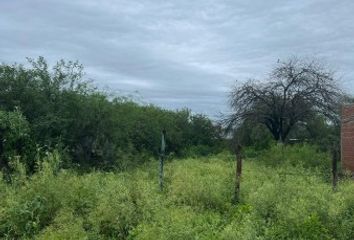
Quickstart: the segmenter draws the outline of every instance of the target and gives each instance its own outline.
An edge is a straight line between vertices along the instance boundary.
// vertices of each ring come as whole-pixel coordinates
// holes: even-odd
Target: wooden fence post
[[[160,191],[163,191],[163,185],[164,187],[163,181],[163,177],[164,173],[163,173],[165,153],[166,144],[165,140],[166,132],[165,130],[162,131],[161,142],[161,147],[159,157],[160,162],[159,169],[159,183]]]
[[[240,201],[240,189],[242,170],[242,147],[240,144],[236,144],[235,149],[236,163],[235,182],[234,197],[233,201],[235,205],[236,204]]]
[[[332,151],[332,186],[334,191],[336,190],[337,186],[338,177],[337,168],[338,152],[337,148],[334,144]]]

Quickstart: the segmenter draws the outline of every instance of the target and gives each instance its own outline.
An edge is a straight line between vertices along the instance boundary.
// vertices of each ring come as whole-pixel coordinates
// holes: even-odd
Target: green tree
[[[19,107],[28,121],[33,141],[41,146],[45,150],[51,150],[60,146],[61,152],[70,156],[72,163],[77,164],[84,168],[95,167],[107,169],[118,165],[127,165],[127,162],[138,163],[146,160],[148,156],[157,156],[161,130],[167,129],[167,151],[179,155],[183,154],[185,149],[200,145],[208,149],[216,149],[221,139],[219,135],[220,127],[216,126],[205,116],[191,114],[190,110],[184,109],[177,111],[166,110],[152,105],[145,105],[139,104],[128,98],[122,97],[111,98],[106,94],[96,89],[84,79],[83,67],[77,62],[59,60],[54,67],[50,68],[44,58],[40,56],[37,60],[29,59],[30,66],[0,64],[0,108],[10,112]]]
[[[31,142],[29,123],[19,110],[16,110],[12,112],[0,111],[0,169],[9,167],[9,162],[12,157],[19,156],[25,158],[29,161],[28,164],[32,164],[33,168],[34,154],[34,146],[32,140]]]

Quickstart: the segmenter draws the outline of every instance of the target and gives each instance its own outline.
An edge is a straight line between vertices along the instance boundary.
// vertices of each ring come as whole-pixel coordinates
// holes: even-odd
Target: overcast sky
[[[354,0],[299,0],[295,1],[273,0],[231,1],[221,0],[112,0],[108,1],[42,0],[0,0],[0,61],[8,63],[16,62],[23,63],[26,57],[34,57],[43,56],[52,63],[59,59],[78,60],[85,66],[86,77],[94,80],[96,85],[114,94],[132,94],[142,101],[171,109],[187,107],[196,112],[214,116],[227,110],[226,95],[236,80],[243,81],[249,78],[262,78],[279,59],[285,59],[290,56],[311,57],[322,58],[337,71],[344,87],[354,93]]]

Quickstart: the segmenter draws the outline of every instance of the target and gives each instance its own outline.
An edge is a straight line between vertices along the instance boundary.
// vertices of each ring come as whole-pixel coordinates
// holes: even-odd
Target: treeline
[[[340,138],[340,126],[328,122],[326,119],[319,115],[300,123],[295,126],[284,141],[284,145],[293,144],[309,144],[317,147],[321,151],[329,151],[334,145],[338,146]],[[234,134],[242,144],[250,150],[260,151],[263,150],[268,149],[277,144],[277,142],[267,128],[263,125],[254,121],[245,121],[235,130]]]
[[[177,156],[183,156],[192,154],[205,155],[219,151],[223,146],[221,127],[214,124],[210,119],[203,115],[195,115],[186,109],[175,111],[166,110],[152,105],[142,105],[124,97],[117,97],[113,98],[95,88],[84,79],[83,68],[78,62],[60,60],[53,68],[49,67],[45,59],[41,57],[36,60],[29,59],[29,66],[1,64],[0,69],[0,168],[5,169],[10,167],[12,159],[17,155],[25,163],[30,171],[35,170],[37,160],[49,151],[56,149],[62,154],[63,164],[69,167],[78,166],[83,169],[91,168],[108,169],[116,168],[122,169],[139,164],[158,154],[162,130],[167,129],[167,144],[168,152]]]

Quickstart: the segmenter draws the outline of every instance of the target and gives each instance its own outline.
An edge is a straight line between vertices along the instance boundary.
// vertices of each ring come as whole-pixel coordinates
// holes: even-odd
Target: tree
[[[0,169],[7,168],[9,167],[9,162],[12,157],[19,155],[24,159],[27,160],[27,167],[33,167],[34,162],[34,146],[31,140],[29,124],[26,119],[17,108],[14,112],[0,111]]]
[[[60,60],[51,68],[43,57],[39,57],[37,60],[29,59],[29,65],[7,64],[0,64],[0,167],[14,154],[22,156],[27,154],[21,149],[30,149],[27,144],[25,148],[15,146],[22,146],[23,139],[14,138],[11,146],[7,136],[6,145],[3,141],[5,132],[10,134],[8,117],[1,112],[12,112],[18,108],[26,121],[32,145],[42,152],[58,149],[65,159],[64,166],[68,167],[74,164],[84,169],[92,167],[103,169],[117,168],[122,169],[142,163],[152,156],[158,156],[159,150],[161,129],[166,129],[168,133],[166,140],[167,146],[166,152],[181,155],[188,149],[192,147],[201,147],[203,153],[216,150],[222,140],[219,136],[219,127],[213,125],[212,121],[205,116],[192,114],[188,109],[177,111],[166,110],[152,105],[143,105],[125,97],[117,97],[113,99],[105,93],[93,87],[84,77],[83,66],[77,62]],[[28,166],[33,166],[34,157],[23,159],[31,164]],[[16,152],[8,151],[4,148],[16,149]]]
[[[342,96],[342,92],[337,86],[335,77],[333,72],[328,70],[322,64],[315,60],[309,61],[296,58],[292,58],[284,62],[279,62],[266,80],[262,81],[249,80],[242,85],[234,87],[230,95],[230,105],[233,111],[225,120],[229,127],[239,126],[243,122],[247,120],[254,121],[262,124],[269,130],[276,141],[280,142],[284,142],[290,132],[298,123],[305,122],[314,116],[320,115],[331,121],[338,121],[338,113],[339,109],[338,104]]]

